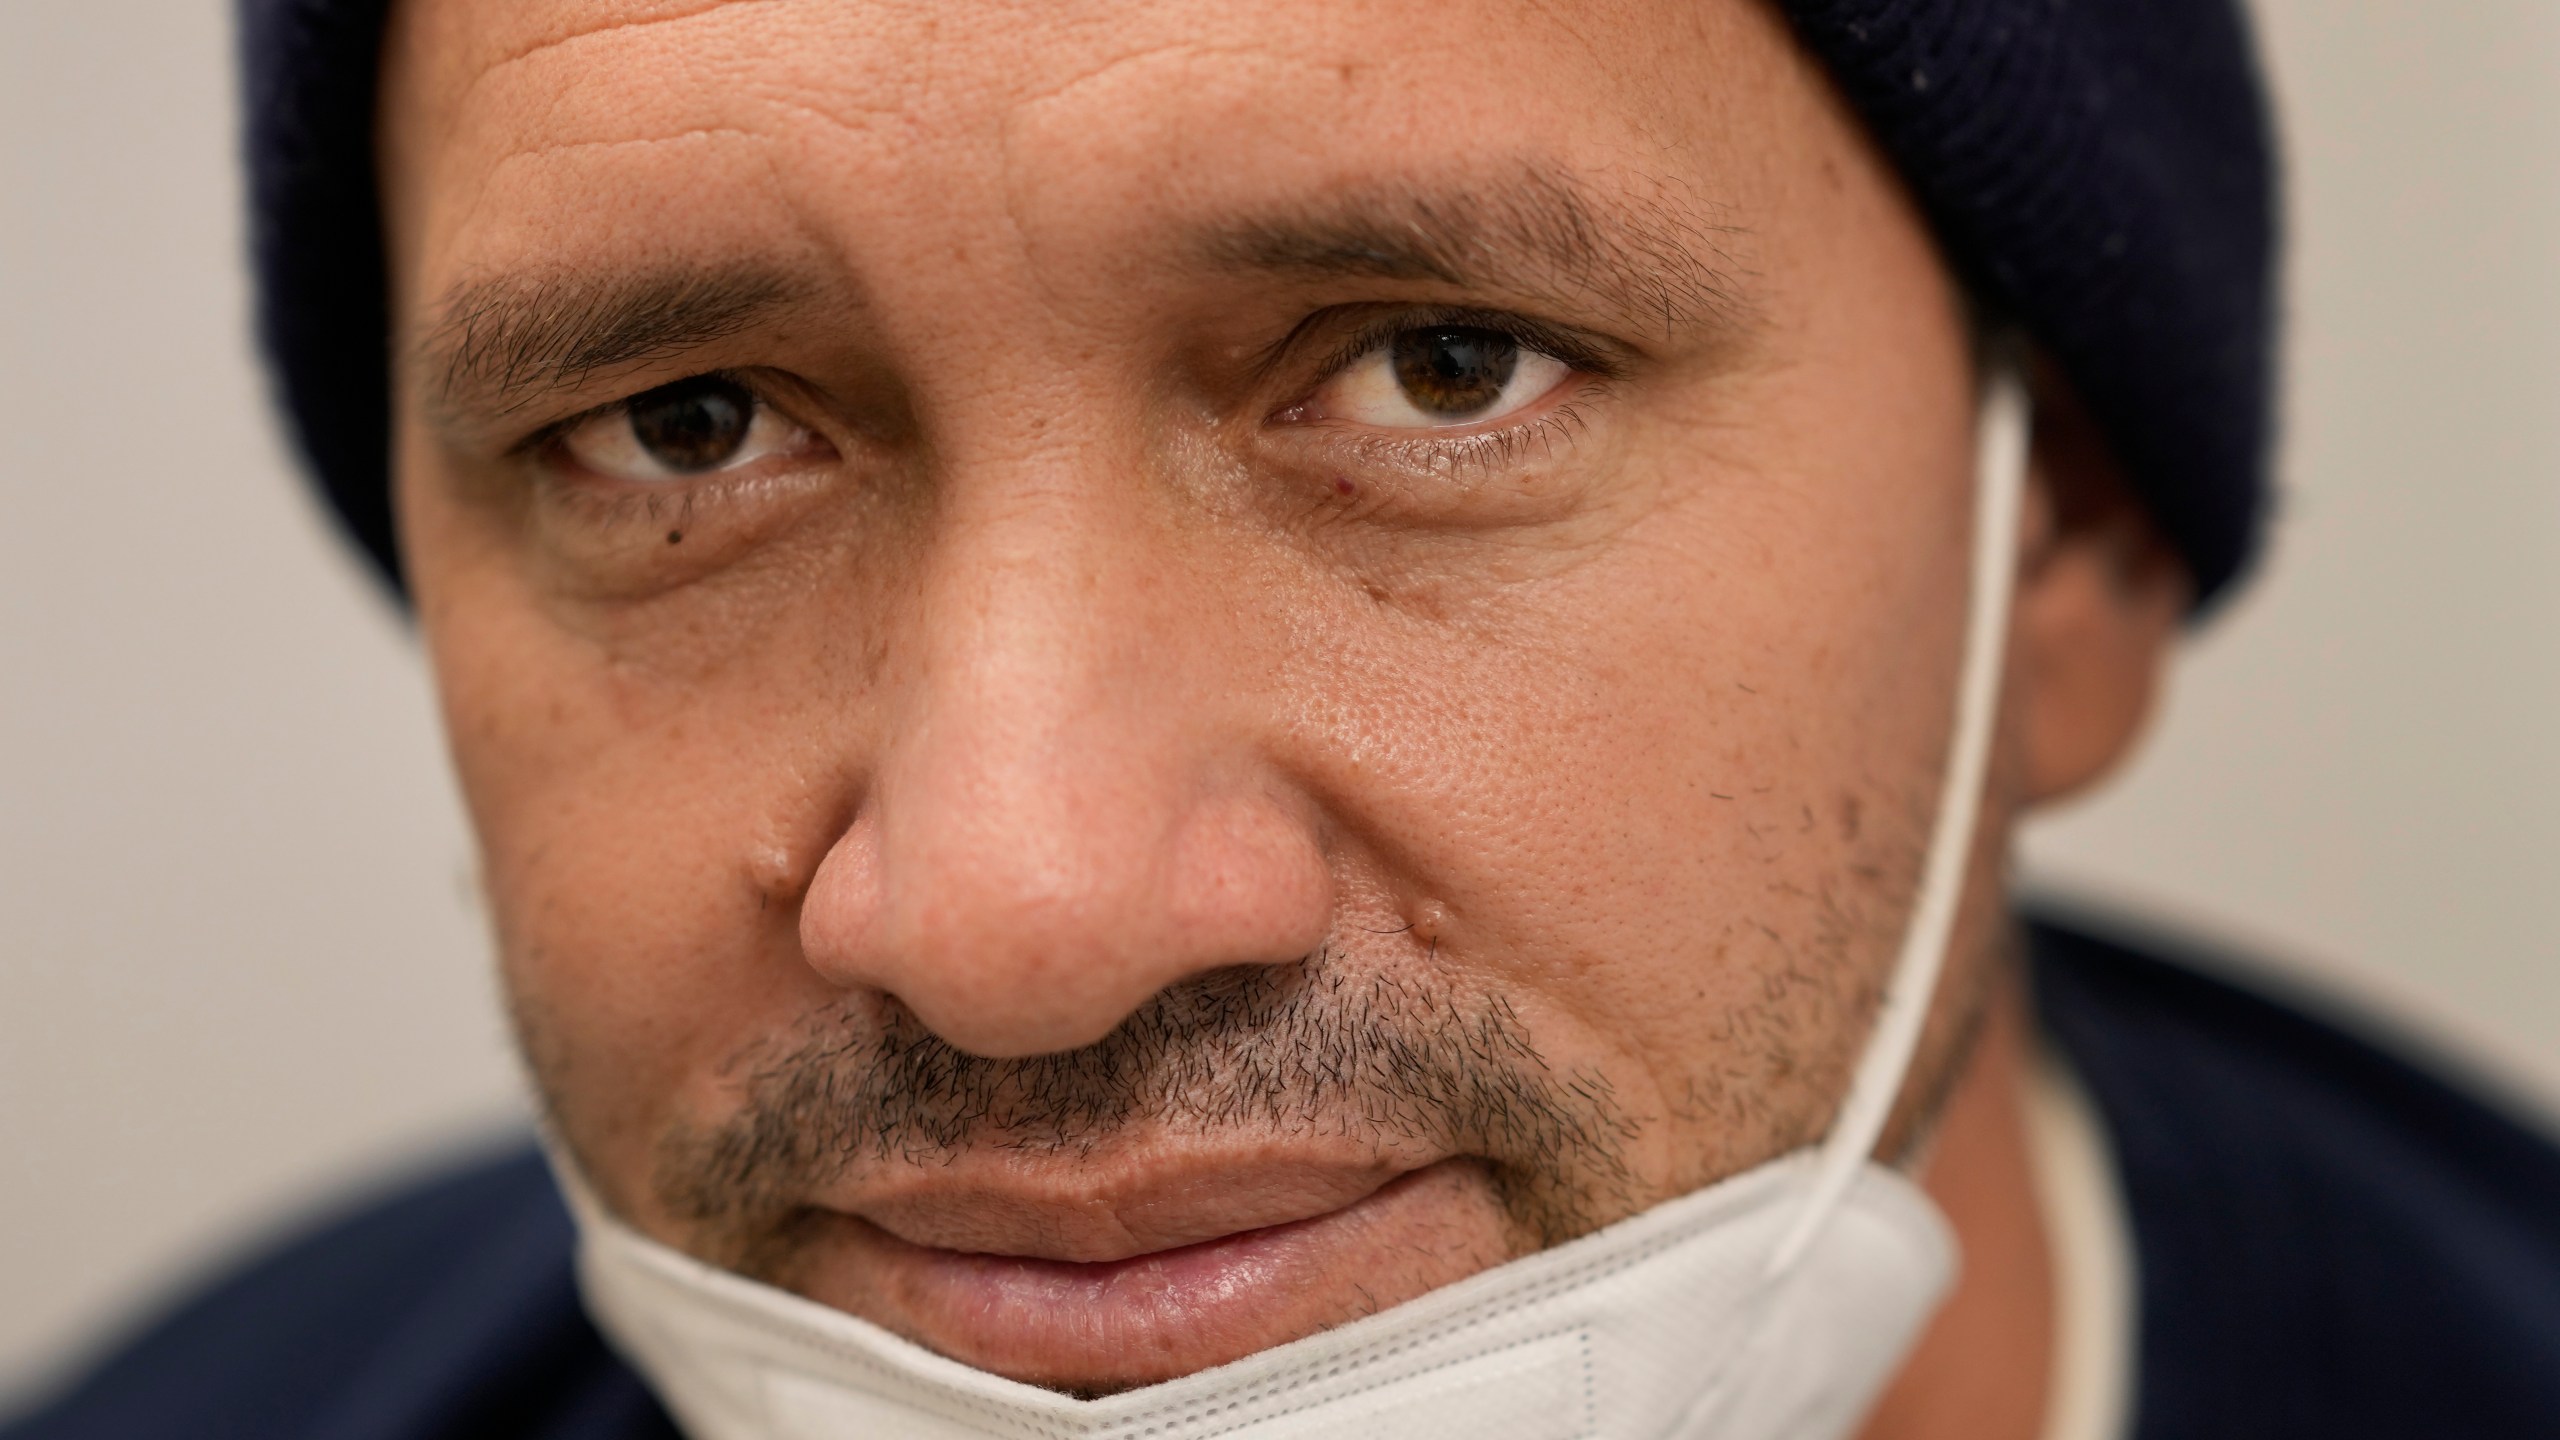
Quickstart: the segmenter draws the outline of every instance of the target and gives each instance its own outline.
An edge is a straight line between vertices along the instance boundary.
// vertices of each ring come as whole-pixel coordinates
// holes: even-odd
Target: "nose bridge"
[[[1015,904],[1097,902],[1108,879],[1135,887],[1174,820],[1195,746],[1184,731],[1181,637],[1162,632],[1149,593],[1158,579],[1122,554],[1128,538],[1109,533],[1128,507],[1077,490],[1070,476],[1044,476],[1020,489],[955,499],[918,601],[917,667],[882,783],[889,835],[937,866],[955,846],[981,860],[965,878],[1006,889]]]
[[[860,815],[813,885],[802,934],[812,964],[835,980],[892,992],[946,1039],[982,1054],[1044,1053],[1093,1042],[1163,987],[1211,967],[1293,959],[1321,940],[1330,912],[1329,886],[1312,819],[1258,763],[1247,731],[1225,707],[1215,656],[1186,617],[1178,538],[1135,490],[1137,477],[1099,474],[1052,449],[1045,462],[993,461],[948,489],[912,608],[893,721]]]

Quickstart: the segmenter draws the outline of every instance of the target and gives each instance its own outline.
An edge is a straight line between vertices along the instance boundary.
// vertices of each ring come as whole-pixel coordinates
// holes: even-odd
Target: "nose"
[[[910,656],[895,666],[889,728],[861,805],[814,875],[800,921],[806,961],[831,983],[890,993],[942,1039],[978,1055],[1016,1058],[1091,1045],[1162,989],[1212,969],[1296,961],[1321,943],[1331,922],[1331,882],[1314,806],[1265,759],[1235,682],[1240,636],[1218,630],[1139,527],[1092,522],[1064,497],[970,520],[948,515],[902,637]]]

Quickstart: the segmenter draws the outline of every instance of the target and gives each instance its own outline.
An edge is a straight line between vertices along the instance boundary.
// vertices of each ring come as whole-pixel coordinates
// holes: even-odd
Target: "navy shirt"
[[[2138,1260],[2141,1310],[2134,1440],[2396,1440],[2417,1435],[2489,1440],[2560,1438],[2560,1148],[2474,1097],[2346,1030],[2157,954],[2049,922],[2030,927],[2041,1022],[2074,1064],[2112,1138]],[[453,1170],[366,1205],[242,1267],[137,1336],[50,1406],[0,1432],[8,1440],[670,1440],[675,1428],[584,1317],[571,1279],[572,1227],[539,1157],[527,1149]]]

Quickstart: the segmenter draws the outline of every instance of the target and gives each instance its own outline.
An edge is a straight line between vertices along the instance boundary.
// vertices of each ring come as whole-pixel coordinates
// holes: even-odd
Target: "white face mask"
[[[580,1273],[589,1310],[696,1440],[1207,1440],[1295,1440],[1326,1435],[1388,1440],[1838,1440],[1861,1421],[1953,1278],[1954,1244],[1946,1224],[1916,1187],[1870,1159],[1916,1048],[1959,907],[1994,723],[2027,449],[2028,411],[2021,386],[2003,370],[1987,386],[1979,438],[1969,617],[1947,769],[1921,885],[1878,1021],[1831,1134],[1819,1149],[1785,1156],[1582,1238],[1489,1270],[1380,1313],[1192,1376],[1086,1401],[962,1366],[848,1315],[692,1260],[612,1219],[561,1164],[581,1232]]]

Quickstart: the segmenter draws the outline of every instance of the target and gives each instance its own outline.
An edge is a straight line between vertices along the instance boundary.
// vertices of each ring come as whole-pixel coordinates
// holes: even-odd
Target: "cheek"
[[[719,1108],[731,1059],[783,1021],[823,1003],[825,987],[796,958],[797,895],[809,845],[789,832],[813,799],[802,757],[753,706],[722,708],[712,698],[758,686],[752,675],[726,676],[719,685],[672,685],[609,659],[522,600],[508,576],[488,572],[424,587],[464,598],[431,603],[427,628],[456,766],[483,855],[503,975],[538,1079],[573,1144],[617,1203],[638,1199],[652,1139],[675,1117]]]
[[[1325,703],[1310,707],[1308,748],[1359,829],[1393,838],[1408,880],[1450,913],[1439,955],[1515,999],[1553,1062],[1590,1058],[1617,1081],[1630,1113],[1652,1120],[1645,1143],[1665,1193],[1696,1185],[1812,1137],[1835,1103],[1914,882],[1945,733],[1963,555],[1942,515],[1961,488],[1963,437],[1948,432],[1908,451],[1898,492],[1872,474],[1774,499],[1705,490],[1675,500],[1584,565],[1450,611],[1461,622],[1346,623],[1298,683]]]

